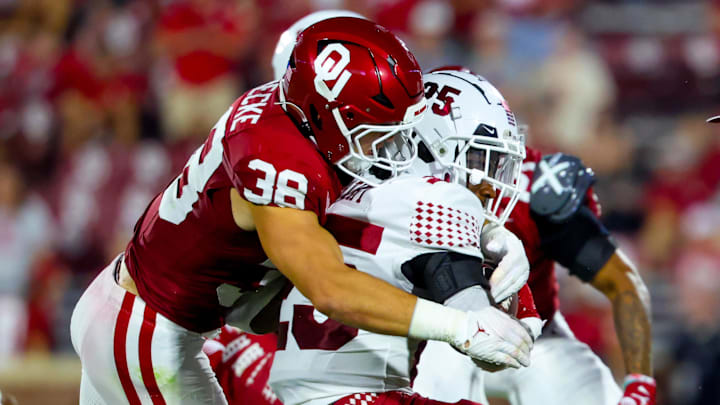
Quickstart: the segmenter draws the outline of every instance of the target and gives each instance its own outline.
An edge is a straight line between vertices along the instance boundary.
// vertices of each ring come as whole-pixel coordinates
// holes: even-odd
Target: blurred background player
[[[655,380],[651,377],[650,306],[647,289],[632,263],[617,247],[599,220],[599,206],[591,187],[594,182],[594,174],[577,158],[562,154],[542,156],[540,152],[528,147],[522,170],[522,190],[518,204],[509,216],[505,226],[522,240],[531,264],[529,283],[541,318],[547,322],[532,354],[532,365],[525,370],[508,370],[485,375],[485,385],[489,396],[504,396],[514,404],[551,403],[593,403],[610,405],[620,403],[655,404]],[[584,344],[576,339],[558,309],[558,288],[554,272],[555,260],[568,269],[570,273],[591,284],[608,297],[613,306],[616,328],[623,353],[627,376],[624,383],[624,394],[619,390],[608,367]],[[425,86],[433,90],[429,103],[441,106],[445,101],[435,96],[437,88],[445,88],[454,93],[455,110],[431,109],[429,115],[417,129],[428,151],[424,160],[442,162],[446,165],[453,162],[453,145],[444,140],[494,128],[494,122],[466,122],[471,115],[466,109],[473,101],[482,103],[488,91],[478,92],[485,80],[462,68],[439,69],[425,76]],[[417,387],[419,392],[449,400],[466,394],[471,399],[482,400],[482,376],[467,376],[462,382],[445,376],[438,365],[447,363],[449,358],[457,358],[458,368],[469,365],[449,351],[427,350],[421,361]]]

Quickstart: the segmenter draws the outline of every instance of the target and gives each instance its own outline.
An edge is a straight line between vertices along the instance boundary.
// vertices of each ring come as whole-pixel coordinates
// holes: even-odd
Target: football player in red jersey
[[[83,363],[80,403],[227,403],[201,347],[206,337],[222,326],[231,308],[244,292],[258,289],[269,280],[269,268],[278,268],[320,311],[343,323],[380,333],[446,341],[472,356],[476,354],[471,326],[479,314],[463,311],[461,322],[451,322],[445,307],[416,297],[344,264],[337,242],[323,227],[326,207],[337,197],[341,183],[333,166],[346,176],[358,178],[375,166],[392,176],[411,164],[417,150],[405,135],[421,118],[425,109],[421,73],[413,56],[397,37],[374,23],[358,18],[337,18],[319,22],[300,33],[283,81],[269,83],[248,91],[230,106],[176,179],[152,201],[136,225],[134,236],[123,253],[101,272],[84,293],[73,312],[71,327],[72,342]]]
[[[529,282],[539,314],[547,323],[531,354],[531,366],[516,370],[507,370],[485,375],[485,386],[489,395],[507,397],[513,405],[572,403],[607,405],[651,405],[655,403],[655,382],[652,377],[649,293],[631,261],[618,249],[606,229],[599,220],[600,210],[591,186],[594,180],[592,171],[584,167],[578,158],[562,154],[544,156],[537,150],[526,148],[526,157],[523,163],[521,180],[524,191],[504,226],[522,239],[531,267]],[[575,338],[558,309],[558,286],[554,270],[555,261],[569,269],[570,273],[589,283],[608,297],[612,303],[616,327],[626,367],[624,393],[620,391],[609,370],[589,347]],[[481,379],[474,368],[465,380],[434,371],[433,363],[441,361],[446,365],[452,361],[453,353],[434,361],[427,356],[421,360],[415,388],[423,394],[446,400],[453,400],[464,393],[466,399],[483,400]],[[462,129],[463,107],[473,103],[462,98],[478,87],[462,76],[470,70],[455,67],[434,70],[445,77],[437,86],[451,86],[455,91],[450,108],[457,116],[450,128],[431,106],[439,102],[433,98],[429,99],[429,113],[415,131],[442,137]],[[420,157],[428,150],[427,159],[452,163],[453,157],[441,154],[446,147],[442,141],[420,146]],[[433,355],[427,349],[425,355]]]
[[[354,13],[342,10],[327,10],[313,13],[299,20],[281,35],[274,53],[272,64],[276,79],[280,80],[284,76],[294,41],[298,34],[309,25],[326,19],[345,16],[361,17]],[[260,391],[264,386],[264,382],[250,385],[245,384],[242,376],[237,376],[233,379],[227,379],[219,376],[220,382],[228,397],[229,402],[240,401],[245,397],[259,398]],[[528,278],[519,275],[514,282],[511,276],[506,277],[507,285],[499,285],[497,292],[501,295],[506,295],[508,291],[512,292]],[[524,257],[524,252],[521,245],[515,249],[511,249],[506,246],[502,245],[497,249],[504,250],[497,258],[498,262],[501,258],[513,259],[513,253],[519,253],[525,261],[525,267],[528,261]],[[515,260],[506,260],[505,267],[522,273],[522,263],[518,264],[519,258]],[[208,341],[205,345],[205,351],[215,351],[220,344],[222,337]],[[231,375],[224,372],[213,366],[219,375]],[[268,362],[262,363],[262,367],[269,369],[271,364]],[[526,319],[530,319],[532,315],[527,315]],[[260,374],[267,375],[261,370]],[[217,367],[224,367],[219,363]],[[246,330],[248,325],[244,325]]]
[[[208,355],[212,367],[230,405],[237,404],[255,404],[276,405],[281,404],[267,383],[274,353],[277,336],[273,334],[257,335],[249,334],[231,326],[226,325],[222,329],[220,335],[205,342],[202,350]],[[286,72],[292,51],[298,34],[312,24],[331,18],[344,17],[364,18],[359,14],[344,10],[325,10],[312,13],[302,18],[296,22],[282,34],[276,45],[272,61],[272,66],[275,80],[281,80]],[[242,348],[248,348],[247,342],[258,340],[257,344],[261,345],[266,352],[269,358],[259,362],[254,366],[257,371],[252,383],[246,384],[248,372],[238,373],[234,372],[236,362],[246,363],[242,355],[238,354],[235,345],[228,345],[237,339],[242,339]],[[246,330],[253,330],[252,326],[248,324],[243,324],[243,319],[236,319],[237,310],[226,320],[242,326]],[[262,344],[271,340],[273,341],[272,347]],[[247,365],[240,365],[245,370]],[[263,302],[257,305],[262,306]]]

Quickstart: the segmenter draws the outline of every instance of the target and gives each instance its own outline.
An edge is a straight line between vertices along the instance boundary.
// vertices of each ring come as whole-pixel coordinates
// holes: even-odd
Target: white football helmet
[[[352,17],[365,19],[365,17],[357,13],[346,10],[324,10],[311,13],[295,22],[292,26],[282,33],[276,45],[272,60],[272,64],[274,75],[274,80],[280,80],[284,75],[287,68],[290,57],[298,35],[311,25],[327,19],[339,17]]]
[[[522,191],[518,183],[525,154],[524,137],[519,133],[515,117],[500,92],[491,84],[483,78],[467,71],[453,70],[438,70],[424,75],[425,92],[428,103],[428,110],[423,121],[415,127],[415,132],[426,149],[420,146],[421,158],[428,163],[434,176],[447,179],[467,186],[480,184],[485,181],[494,187],[496,197],[484,202],[487,220],[502,226],[514,207]],[[425,150],[431,154],[432,160],[426,155]]]

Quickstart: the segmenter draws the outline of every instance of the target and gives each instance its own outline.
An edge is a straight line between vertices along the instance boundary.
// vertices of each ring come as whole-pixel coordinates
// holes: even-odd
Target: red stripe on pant
[[[133,294],[126,292],[119,312],[117,318],[114,335],[113,350],[114,358],[119,378],[127,399],[130,405],[141,405],[140,400],[131,380],[129,373],[126,355],[126,341],[129,322],[135,297]]]
[[[482,404],[463,399],[453,403],[438,401],[426,398],[417,393],[409,393],[398,391],[389,391],[381,393],[361,393],[349,395],[334,402],[332,405],[358,405],[362,404],[373,405],[480,405]]]
[[[153,369],[151,352],[152,340],[156,319],[156,312],[146,305],[144,313],[144,320],[142,324],[139,336],[139,355],[141,374],[146,388],[154,405],[165,405],[166,403],[158,387]]]

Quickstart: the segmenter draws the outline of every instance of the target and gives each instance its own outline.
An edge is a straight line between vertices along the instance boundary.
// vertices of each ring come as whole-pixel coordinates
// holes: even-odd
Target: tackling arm
[[[364,272],[356,270],[344,265],[342,253],[337,242],[328,231],[321,227],[315,213],[301,210],[248,204],[247,208],[264,250],[270,260],[320,312],[342,323],[376,333],[405,336],[420,340],[438,340],[447,342],[470,357],[518,367],[529,364],[529,351],[533,341],[521,326],[515,325],[492,336],[493,345],[485,345],[486,335],[477,333],[475,329],[485,316],[483,312],[467,312],[447,307],[424,299],[420,299]]]
[[[407,336],[417,298],[383,281],[345,265],[338,244],[331,234],[319,225],[317,217],[313,212],[267,206],[250,205],[250,209],[263,249],[273,263],[313,304],[319,311],[340,322],[377,333]]]
[[[650,299],[648,291],[639,274],[629,259],[621,252],[617,250],[591,281],[592,285],[604,294],[612,302],[615,326],[620,344],[627,373],[635,373],[647,375],[652,375],[651,352],[651,340]]]

